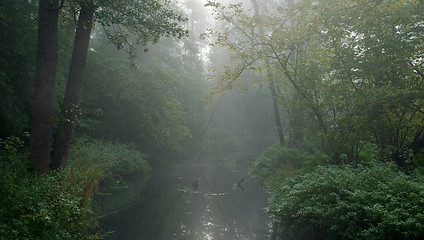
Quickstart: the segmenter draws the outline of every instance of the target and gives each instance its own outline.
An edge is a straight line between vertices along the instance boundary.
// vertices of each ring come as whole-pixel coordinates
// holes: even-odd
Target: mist
[[[2,177],[0,217],[0,239],[148,239],[239,240],[268,239],[275,240],[322,239],[424,239],[423,214],[424,120],[423,1],[405,1],[257,0],[226,1],[222,0],[124,1],[35,1],[20,0],[0,2],[0,47],[0,172]]]

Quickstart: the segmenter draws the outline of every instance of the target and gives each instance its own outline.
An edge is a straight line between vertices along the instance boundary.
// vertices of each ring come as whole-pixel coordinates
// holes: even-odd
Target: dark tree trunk
[[[280,113],[278,104],[277,93],[274,80],[272,74],[268,72],[268,82],[269,80],[268,86],[271,92],[271,95],[273,104],[273,108],[275,120],[275,124],[276,124],[280,147],[285,145],[284,135],[283,131],[280,117]],[[278,236],[278,232],[279,224],[278,222],[274,220],[273,223],[272,233],[271,240],[276,240]],[[266,64],[269,70],[270,65],[268,59],[265,59]],[[287,162],[290,166],[290,160],[287,160]],[[252,0],[253,3],[254,0]]]
[[[84,75],[92,25],[94,12],[94,7],[88,4],[81,7],[76,33],[74,43],[72,58],[65,94],[62,110],[61,120],[59,124],[55,139],[53,155],[53,170],[64,166],[67,158],[77,118],[77,114],[79,111],[79,101],[81,96],[83,75]]]
[[[273,104],[273,109],[274,113],[275,123],[277,129],[277,133],[279,138],[279,142],[281,146],[284,146],[285,144],[284,134],[281,121],[280,112],[278,104],[278,96],[272,74],[268,74],[269,77],[268,82],[269,80],[268,86],[270,90]],[[269,61],[265,61],[268,62],[266,66],[270,67]]]
[[[304,111],[305,113],[305,107],[300,98],[300,96],[296,95],[292,98],[293,102],[291,105],[291,110],[289,114],[290,118],[289,123],[290,132],[289,141],[289,146],[292,147],[299,147],[302,142],[303,142],[304,138],[304,131],[305,119],[304,121],[305,116]]]
[[[279,138],[279,142],[281,146],[285,145],[284,133],[283,131],[280,114],[278,103],[278,92],[277,94],[274,78],[274,76],[270,73],[271,65],[268,58],[265,58],[265,64],[268,70],[267,76],[268,86],[270,90],[273,104],[273,108],[276,127],[277,129],[277,133]],[[255,14],[259,16],[260,14],[259,6],[257,1],[255,0],[251,0],[253,6],[255,11]],[[264,34],[261,28],[260,30],[260,34],[264,36]]]
[[[38,45],[34,92],[32,107],[30,150],[30,159],[38,168],[40,172],[44,173],[49,171],[49,167],[52,141],[52,118],[54,94],[55,82],[58,61],[57,56],[58,20],[58,16],[59,8],[49,0],[40,0],[39,4]]]

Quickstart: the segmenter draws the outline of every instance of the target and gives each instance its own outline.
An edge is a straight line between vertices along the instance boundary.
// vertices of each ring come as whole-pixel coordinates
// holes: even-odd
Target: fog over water
[[[247,169],[222,166],[215,166],[185,165],[177,167],[165,167],[155,172],[148,187],[139,197],[138,201],[126,209],[110,216],[102,222],[102,227],[106,230],[115,231],[105,239],[124,239],[128,240],[153,239],[219,239],[223,240],[240,239],[248,240],[261,239],[266,239],[269,234],[270,220],[266,212],[267,200],[253,179],[247,175]],[[196,179],[199,183],[196,191],[191,185]]]

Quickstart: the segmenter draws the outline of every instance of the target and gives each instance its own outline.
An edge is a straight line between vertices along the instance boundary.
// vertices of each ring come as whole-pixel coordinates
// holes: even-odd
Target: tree
[[[283,131],[280,116],[277,93],[275,83],[274,77],[271,71],[271,66],[270,62],[268,58],[265,58],[264,60],[267,71],[267,76],[268,88],[270,89],[272,101],[273,103],[273,108],[275,120],[275,124],[277,128],[277,132],[279,137],[279,142],[280,146],[284,146],[285,144],[284,134]],[[273,221],[271,240],[275,240],[277,238],[278,234],[279,225],[277,221]],[[254,7],[256,17],[260,19],[260,12],[258,4],[256,0],[251,0],[252,3]],[[259,31],[261,35],[265,35],[263,29],[260,29]]]
[[[384,151],[394,148],[401,148],[413,145],[422,138],[422,108],[422,79],[417,71],[410,63],[419,64],[423,49],[423,42],[418,36],[422,35],[424,29],[419,22],[423,20],[420,12],[423,7],[422,2],[414,1],[404,1],[402,5],[397,1],[373,1],[361,3],[351,2],[336,5],[332,2],[324,2],[314,6],[311,1],[305,1],[298,7],[318,13],[309,15],[306,11],[298,16],[305,22],[301,26],[315,25],[314,30],[315,34],[320,33],[321,43],[319,48],[315,48],[315,58],[320,61],[322,76],[321,104],[323,111],[327,113],[327,121],[331,127],[327,142],[337,143],[338,147],[331,147],[340,151],[345,151],[351,159],[356,159],[361,147],[360,141],[372,142]]]
[[[65,95],[62,112],[62,119],[59,125],[55,142],[53,161],[53,167],[58,168],[64,165],[71,142],[73,134],[82,86],[82,81],[87,57],[87,53],[90,40],[90,34],[93,23],[93,17],[96,16],[103,26],[113,28],[106,28],[106,32],[108,33],[111,40],[120,48],[127,46],[131,55],[134,55],[134,49],[128,32],[135,33],[136,42],[144,45],[151,41],[156,43],[162,35],[169,36],[176,36],[180,38],[188,33],[179,26],[178,22],[185,21],[184,18],[170,10],[163,7],[160,3],[155,0],[145,2],[135,1],[130,1],[119,3],[112,1],[105,1],[98,4],[91,0],[79,3],[80,8],[79,15],[79,20],[75,37],[74,49]],[[117,25],[117,30],[111,26]]]
[[[53,167],[58,168],[64,165],[72,136],[76,117],[82,84],[83,75],[90,38],[90,33],[94,17],[104,26],[109,35],[111,41],[115,43],[118,48],[126,48],[133,57],[134,43],[146,44],[148,42],[156,42],[162,36],[174,36],[181,37],[187,34],[178,24],[186,19],[154,0],[141,2],[136,0],[132,1],[119,2],[106,0],[97,2],[89,0],[87,1],[69,1],[70,9],[78,9],[79,20],[75,37],[74,49],[68,82],[64,102],[61,122],[58,129],[54,152]],[[49,168],[51,145],[51,123],[54,83],[57,66],[57,28],[59,11],[66,1],[54,1],[40,0],[40,6],[39,51],[37,59],[37,80],[35,84],[31,144],[31,161],[38,165],[42,172],[46,172]]]
[[[181,96],[177,95],[179,91],[185,91],[187,76],[181,72],[179,55],[173,56],[166,56],[171,48],[168,49],[169,43],[158,42],[158,46],[149,46],[149,52],[138,56],[135,63],[143,62],[135,69],[131,68],[130,61],[126,55],[113,48],[111,44],[97,42],[93,47],[97,50],[90,53],[87,67],[86,82],[83,89],[81,107],[83,113],[80,117],[80,127],[76,129],[81,133],[94,137],[133,143],[144,153],[151,155],[155,160],[173,153],[180,148],[179,143],[191,134],[187,126],[187,102],[183,102]],[[195,104],[199,99],[190,98],[190,103]],[[185,98],[191,97],[185,94]],[[159,58],[166,57],[166,60]],[[198,94],[194,92],[190,94]]]
[[[238,85],[240,73],[245,69],[251,68],[268,70],[266,59],[270,62],[274,75],[279,76],[280,95],[284,97],[283,104],[292,119],[289,125],[290,139],[294,139],[297,134],[304,135],[307,129],[309,137],[320,141],[325,152],[333,156],[345,153],[352,159],[357,158],[363,141],[373,142],[383,149],[392,146],[397,148],[407,146],[412,142],[417,143],[422,139],[421,112],[421,70],[416,67],[422,65],[422,39],[418,37],[423,32],[418,12],[422,5],[419,1],[407,1],[402,5],[397,2],[373,1],[364,3],[346,2],[339,4],[332,2],[301,1],[293,6],[278,8],[258,18],[243,12],[240,6],[232,5],[226,8],[214,2],[208,3],[219,10],[219,17],[235,29],[238,33],[211,31],[211,35],[216,37],[217,41],[213,43],[226,47],[234,52],[234,57],[240,61],[239,65],[227,68],[218,83],[217,91]],[[299,118],[312,119],[300,124]],[[377,9],[376,14],[369,14],[372,9]],[[234,38],[233,34],[239,34],[244,37]]]
[[[41,0],[39,1],[38,46],[35,81],[34,86],[34,94],[32,106],[31,131],[31,139],[30,160],[38,167],[40,172],[44,173],[49,170],[50,156],[52,137],[52,123],[53,101],[54,92],[58,59],[57,58],[58,19],[60,5],[60,1]]]
[[[65,165],[64,164],[68,154],[68,151],[70,147],[77,115],[79,101],[81,94],[83,75],[84,75],[88,49],[94,14],[94,6],[92,2],[89,2],[81,6],[77,27],[75,35],[75,39],[69,75],[65,92],[64,101],[62,109],[62,117],[64,120],[60,121],[56,135],[54,144],[53,165],[53,170]]]
[[[252,32],[254,27],[247,22],[248,17],[244,18],[242,11],[241,4],[229,5],[229,9],[234,11],[229,13],[225,11],[225,6],[213,1],[209,1],[205,6],[212,6],[218,15],[217,19],[222,20],[233,26],[230,31],[234,31],[230,34],[229,32],[223,33],[211,31],[209,35],[217,37],[217,41],[211,44],[212,46],[219,45],[227,48],[235,52],[234,57],[242,62],[232,70],[229,66],[224,67],[226,68],[219,81],[219,85],[212,91],[219,92],[223,91],[226,89],[232,89],[235,84],[240,81],[240,77],[244,70],[255,69],[254,64],[259,61],[262,60],[265,66],[262,70],[266,71],[265,83],[269,90],[270,90],[274,114],[275,124],[280,145],[285,145],[285,141],[278,100],[279,95],[272,70],[270,62],[268,58],[262,58],[258,52],[262,51],[258,36],[264,36],[264,30],[259,26],[257,35]],[[261,13],[259,9],[257,1],[251,0],[254,7],[255,14],[254,19],[259,22],[261,21]],[[260,49],[255,52],[249,52],[245,49],[254,48]],[[233,42],[229,39],[230,35],[235,38]],[[240,22],[237,22],[236,18],[240,18]]]
[[[268,88],[270,89],[272,101],[273,103],[273,108],[275,119],[275,124],[277,129],[277,133],[279,138],[279,142],[281,146],[285,145],[284,133],[283,131],[280,114],[278,101],[277,88],[276,86],[274,77],[272,73],[271,68],[270,62],[268,58],[264,59],[266,70],[267,68],[267,78]],[[259,19],[261,14],[259,8],[258,4],[256,0],[251,0],[252,3],[254,7],[256,17]],[[259,34],[264,35],[263,29],[259,29]]]

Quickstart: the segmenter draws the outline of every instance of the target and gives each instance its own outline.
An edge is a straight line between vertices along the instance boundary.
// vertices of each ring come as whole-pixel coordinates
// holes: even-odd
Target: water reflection
[[[109,217],[102,222],[102,227],[116,231],[106,238],[110,240],[118,239],[123,240],[181,239],[186,240],[228,240],[241,239],[245,240],[266,239],[269,234],[269,226],[270,220],[264,210],[268,201],[254,181],[248,177],[246,169],[231,169],[227,167],[187,166],[162,168],[155,173],[147,190],[142,193],[134,205]],[[198,182],[193,184],[193,180]]]

